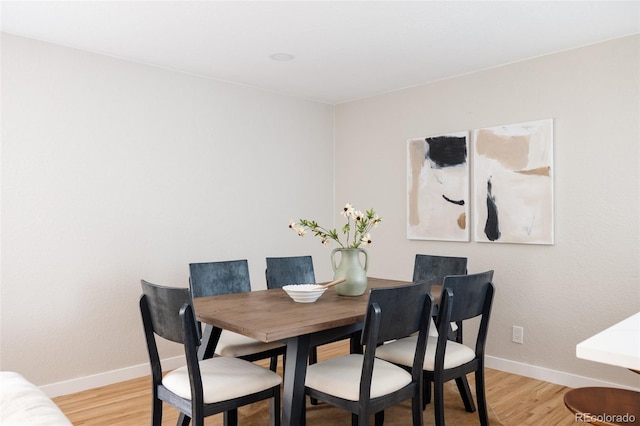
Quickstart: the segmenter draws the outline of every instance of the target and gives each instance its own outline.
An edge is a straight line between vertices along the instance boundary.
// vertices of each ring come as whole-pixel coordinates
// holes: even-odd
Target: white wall
[[[333,107],[66,48],[2,34],[2,205],[1,370],[17,370],[40,386],[144,364],[143,374],[149,374],[138,304],[141,278],[163,285],[188,286],[188,262],[248,258],[254,288],[264,288],[264,257],[307,253],[313,254],[319,280],[332,276],[326,249],[315,241],[299,238],[286,227],[290,219],[312,215],[322,221],[333,220]]]
[[[137,305],[140,278],[161,284],[187,286],[188,262],[249,258],[254,288],[264,288],[264,256],[312,253],[319,280],[331,278],[328,251],[313,240],[297,238],[286,227],[288,220],[303,217],[329,223],[342,203],[351,202],[361,209],[374,207],[385,219],[373,233],[370,275],[410,279],[415,253],[434,253],[468,256],[470,272],[493,268],[498,288],[488,349],[489,359],[507,366],[521,365],[637,386],[638,376],[623,370],[574,358],[576,343],[640,309],[639,232],[639,51],[640,37],[627,38],[337,106],[335,113],[335,173],[334,177],[333,107],[2,34],[1,316],[0,370],[17,370],[41,386],[105,373],[109,381],[119,371],[149,373]],[[555,161],[556,245],[549,246],[411,241],[406,239],[406,142],[408,138],[550,117],[555,119]],[[525,345],[511,344],[511,325],[524,326]]]
[[[336,203],[349,201],[363,208],[375,207],[385,221],[373,234],[370,275],[410,279],[415,253],[468,256],[470,273],[494,268],[497,289],[487,350],[495,364],[517,368],[520,362],[543,371],[555,371],[640,387],[639,376],[626,370],[575,358],[575,344],[640,310],[639,152],[640,86],[640,37],[634,36],[336,106]],[[554,118],[555,240],[554,246],[416,241],[406,240],[406,139],[533,120]],[[511,343],[511,325],[524,326],[524,345]]]

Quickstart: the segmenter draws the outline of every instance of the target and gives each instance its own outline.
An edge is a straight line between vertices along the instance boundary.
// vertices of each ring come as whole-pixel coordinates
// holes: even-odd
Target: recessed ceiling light
[[[277,61],[289,61],[293,59],[294,59],[294,55],[286,53],[275,53],[271,55],[270,56],[271,59]]]

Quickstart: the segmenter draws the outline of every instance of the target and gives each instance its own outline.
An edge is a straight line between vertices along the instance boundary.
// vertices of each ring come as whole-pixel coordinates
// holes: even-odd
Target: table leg
[[[204,330],[202,334],[201,343],[200,347],[198,351],[198,355],[199,359],[206,359],[214,357],[215,350],[221,334],[222,329],[206,324]]]
[[[282,426],[298,426],[306,423],[302,418],[304,412],[303,407],[305,403],[304,386],[306,375],[307,362],[310,345],[310,339],[309,334],[288,339],[286,353],[286,367],[284,371],[283,405],[282,418]]]

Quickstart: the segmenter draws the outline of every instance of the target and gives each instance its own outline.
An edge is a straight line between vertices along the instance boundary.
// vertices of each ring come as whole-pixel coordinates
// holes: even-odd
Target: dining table
[[[222,329],[238,333],[265,342],[281,341],[286,343],[286,367],[284,373],[281,425],[286,426],[305,424],[302,420],[305,397],[304,390],[308,355],[311,347],[336,340],[357,336],[362,328],[367,307],[369,290],[375,288],[391,287],[412,284],[407,281],[368,277],[368,290],[361,296],[339,296],[334,289],[330,288],[314,303],[296,303],[281,289],[272,289],[205,297],[194,298],[193,303],[197,320],[206,325],[203,334],[199,357],[206,358],[213,356]],[[437,309],[442,289],[441,285],[432,285],[431,294],[434,299],[434,309]],[[357,352],[359,343],[358,338],[351,338],[351,352]]]

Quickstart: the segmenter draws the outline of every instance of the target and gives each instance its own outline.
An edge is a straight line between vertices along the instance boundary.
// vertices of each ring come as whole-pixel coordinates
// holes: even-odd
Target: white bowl
[[[296,284],[292,285],[286,285],[281,288],[296,302],[303,303],[312,303],[316,301],[326,290],[326,288],[322,289],[317,289],[318,284]]]

